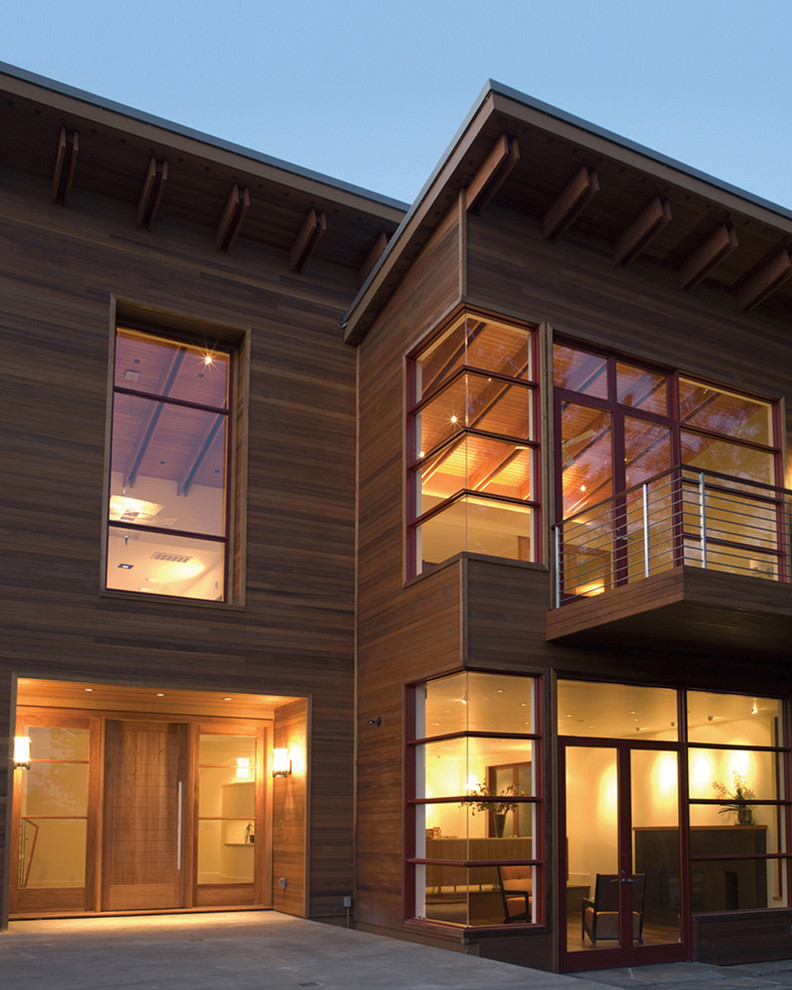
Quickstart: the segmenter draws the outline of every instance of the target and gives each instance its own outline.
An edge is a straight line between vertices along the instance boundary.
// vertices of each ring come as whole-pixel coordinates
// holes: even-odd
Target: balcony
[[[792,491],[681,465],[571,517],[554,528],[556,581],[554,607],[548,614],[547,639],[594,646],[636,645],[690,650],[717,649],[725,654],[774,657],[789,656],[792,636]]]

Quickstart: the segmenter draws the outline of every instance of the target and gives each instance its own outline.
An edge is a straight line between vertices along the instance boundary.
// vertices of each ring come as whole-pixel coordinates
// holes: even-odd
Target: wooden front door
[[[102,910],[140,910],[184,907],[184,830],[186,750],[186,726],[182,724],[106,720]]]

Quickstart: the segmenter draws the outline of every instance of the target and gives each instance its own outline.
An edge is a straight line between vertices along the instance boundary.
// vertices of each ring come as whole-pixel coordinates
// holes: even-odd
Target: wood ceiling
[[[272,718],[277,707],[288,704],[298,699],[291,697],[245,694],[233,691],[224,692],[172,689],[159,685],[146,686],[77,681],[19,678],[17,685],[17,706],[28,706],[168,715],[245,718]]]

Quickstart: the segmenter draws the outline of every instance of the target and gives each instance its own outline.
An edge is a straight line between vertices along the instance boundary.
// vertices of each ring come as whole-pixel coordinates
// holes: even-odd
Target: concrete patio
[[[792,961],[726,968],[689,963],[566,975],[552,974],[269,912],[236,913],[12,922],[9,931],[0,935],[0,987],[4,990],[249,990],[294,990],[301,987],[322,990],[447,990],[509,990],[602,990],[608,988],[663,988],[675,990],[769,990],[792,987]]]

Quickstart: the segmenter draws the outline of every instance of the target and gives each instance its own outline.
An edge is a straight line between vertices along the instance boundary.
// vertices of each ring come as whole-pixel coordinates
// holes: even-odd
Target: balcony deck
[[[739,655],[792,660],[792,562],[790,558],[790,492],[720,474],[679,467],[572,517],[556,528],[556,607],[547,614],[547,640],[593,647],[643,645],[659,649],[716,650],[723,656]]]
[[[771,659],[792,658],[792,584],[754,577],[682,566],[613,589],[589,598],[579,598],[547,613],[547,640],[594,647],[650,645],[659,650],[715,650],[722,656],[745,656]]]

